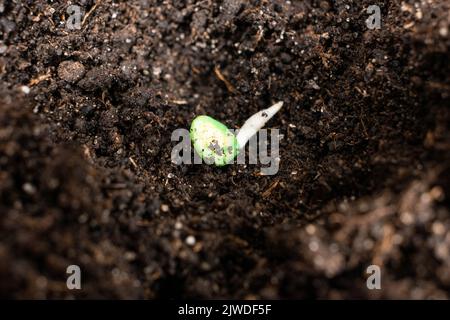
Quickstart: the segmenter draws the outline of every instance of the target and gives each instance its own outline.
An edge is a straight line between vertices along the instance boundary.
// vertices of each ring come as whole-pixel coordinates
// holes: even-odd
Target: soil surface
[[[76,1],[82,12],[79,29],[69,28],[72,17],[68,1],[0,1],[0,298],[450,298],[450,0],[371,1],[191,0]],[[260,174],[261,165],[232,165],[219,168],[206,165],[174,165],[171,160],[173,130],[188,127],[195,116],[205,113],[237,129],[250,115],[278,101],[284,101],[284,107],[267,125],[281,130],[279,172],[269,177]],[[78,264],[82,274],[82,290],[66,289],[66,267]],[[382,290],[367,290],[367,266],[380,266]],[[381,29],[367,28],[367,8],[375,3],[381,10]]]

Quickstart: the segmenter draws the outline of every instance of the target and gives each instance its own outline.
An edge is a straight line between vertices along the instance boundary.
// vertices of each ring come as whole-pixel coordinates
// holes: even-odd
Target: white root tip
[[[257,133],[281,108],[283,105],[283,101],[280,101],[268,108],[260,111],[250,117],[244,124],[239,131],[236,137],[240,148],[244,148],[244,147],[251,137]]]
[[[271,118],[280,110],[284,103],[285,102],[281,101],[276,103],[270,107],[266,109],[261,111],[262,112],[266,112],[268,115],[268,121]]]

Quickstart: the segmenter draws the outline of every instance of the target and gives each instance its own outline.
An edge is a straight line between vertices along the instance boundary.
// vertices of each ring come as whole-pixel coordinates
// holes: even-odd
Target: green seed
[[[196,151],[207,164],[214,164],[217,166],[222,166],[232,162],[238,153],[239,149],[238,143],[235,135],[223,124],[208,116],[202,115],[196,117],[192,122],[190,130],[190,137]]]

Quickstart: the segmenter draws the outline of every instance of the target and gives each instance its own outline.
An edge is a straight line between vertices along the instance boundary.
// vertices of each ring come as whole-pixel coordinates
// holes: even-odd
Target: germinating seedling
[[[222,166],[232,162],[239,152],[239,150],[244,148],[249,139],[259,131],[266,123],[270,119],[281,109],[283,102],[279,102],[268,108],[262,110],[251,116],[244,124],[235,136],[224,124],[208,116],[204,115],[197,116],[192,122],[190,130],[190,137],[197,153],[209,164],[214,164],[217,166]]]

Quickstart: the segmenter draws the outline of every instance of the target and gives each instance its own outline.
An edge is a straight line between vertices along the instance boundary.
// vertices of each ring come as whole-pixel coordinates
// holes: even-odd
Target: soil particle
[[[83,77],[85,73],[85,69],[82,63],[75,61],[64,61],[60,63],[60,64],[57,71],[58,75],[61,79],[71,83],[75,83]]]

